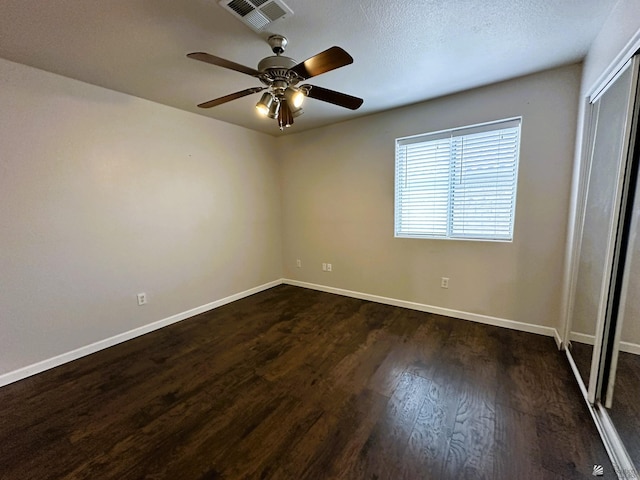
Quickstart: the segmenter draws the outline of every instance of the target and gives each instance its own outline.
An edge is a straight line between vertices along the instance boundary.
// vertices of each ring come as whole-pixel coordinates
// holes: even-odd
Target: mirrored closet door
[[[626,241],[627,245],[621,285],[620,304],[613,341],[613,348],[610,375],[604,400],[612,421],[629,455],[636,466],[640,468],[640,197],[636,189]]]
[[[591,100],[588,111],[584,167],[581,179],[581,199],[574,251],[571,318],[568,349],[568,357],[575,368],[577,380],[581,383],[604,442],[622,478],[638,478],[634,464],[640,466],[640,308],[640,204],[635,194],[638,181],[638,104],[638,73],[640,63],[636,55]]]
[[[579,237],[577,270],[570,338],[571,342],[571,352],[585,386],[590,386],[591,368],[594,354],[600,354],[595,350],[598,323],[604,319],[612,276],[613,262],[622,193],[625,164],[623,160],[628,106],[632,81],[632,69],[630,64],[603,93],[591,104],[589,136],[590,143],[589,147],[590,153],[583,177],[584,190],[586,194],[582,216],[582,229]]]

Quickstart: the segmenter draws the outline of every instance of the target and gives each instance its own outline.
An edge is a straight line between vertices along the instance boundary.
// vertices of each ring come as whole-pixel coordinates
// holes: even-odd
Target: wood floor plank
[[[496,478],[533,479],[542,463],[541,448],[538,442],[533,439],[530,432],[536,432],[536,417],[498,403],[496,410],[495,443],[494,456]]]
[[[443,478],[472,479],[494,479],[494,454],[495,449],[494,438],[495,416],[494,405],[486,399],[484,393],[465,388],[459,398],[455,418],[455,422],[443,468]]]
[[[365,478],[398,478],[402,469],[402,462],[416,419],[424,401],[425,395],[431,382],[419,376],[404,372],[393,394],[390,398],[384,413],[375,426],[360,453],[360,460],[362,464],[362,469],[365,473]]]
[[[584,449],[579,447],[575,440],[576,435],[581,437],[593,435],[595,427],[577,412],[569,417],[560,417],[554,414],[536,416],[536,430],[541,446],[541,463],[546,470],[568,479],[582,479],[587,478],[591,475],[594,464],[604,465],[605,475],[600,478],[611,479],[617,478],[611,464],[607,458],[606,452],[592,445]]]
[[[441,357],[445,349],[451,333],[451,322],[449,318],[436,315],[426,315],[420,312],[414,312],[415,319],[420,325],[405,347],[409,351],[408,358],[409,363],[407,367],[407,372],[422,376],[426,378],[432,378],[434,368],[441,363]]]
[[[369,390],[365,390],[359,394],[351,396],[335,414],[323,415],[303,437],[291,448],[279,470],[273,472],[273,478],[288,478],[305,479],[328,478],[353,478],[354,459],[368,436],[378,417],[383,411],[389,399]],[[344,476],[348,471],[350,475]]]
[[[455,425],[457,404],[449,400],[457,395],[457,380],[452,377],[450,383],[440,384],[430,381],[426,389],[424,401],[415,422],[402,463],[402,478],[443,478],[443,468],[448,453],[450,441]]]
[[[546,340],[548,347],[540,352],[532,351],[535,355],[536,369],[528,361],[530,349],[538,348],[532,340],[528,340],[521,335],[516,335],[509,351],[503,352],[504,368],[499,370],[499,386],[497,392],[497,401],[505,405],[526,413],[533,414],[546,410],[561,417],[565,417],[572,414],[577,406],[570,402],[562,401],[570,391],[574,395],[581,395],[577,383],[572,376],[565,359],[554,350],[552,338],[535,339]]]

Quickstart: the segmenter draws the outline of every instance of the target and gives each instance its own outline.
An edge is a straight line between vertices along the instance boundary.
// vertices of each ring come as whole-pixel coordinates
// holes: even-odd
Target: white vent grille
[[[293,15],[293,11],[285,4],[280,0],[220,0],[219,4],[241,21],[254,30],[260,32],[274,22]]]

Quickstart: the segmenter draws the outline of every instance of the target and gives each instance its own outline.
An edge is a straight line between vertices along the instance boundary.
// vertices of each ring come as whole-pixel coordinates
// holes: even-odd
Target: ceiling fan
[[[256,107],[261,114],[272,119],[277,119],[280,131],[294,123],[294,118],[302,114],[302,106],[305,96],[353,110],[357,109],[363,104],[363,99],[332,90],[308,84],[298,85],[300,82],[327,72],[353,63],[353,58],[340,47],[334,46],[300,63],[283,55],[288,42],[283,35],[271,35],[267,40],[274,54],[261,60],[255,69],[203,52],[196,52],[186,55],[190,58],[243,73],[259,79],[265,86],[253,87],[199,104],[199,108],[209,108],[265,90]]]

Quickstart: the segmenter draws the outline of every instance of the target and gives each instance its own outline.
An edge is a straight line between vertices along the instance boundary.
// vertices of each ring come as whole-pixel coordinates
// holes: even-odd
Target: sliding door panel
[[[636,191],[636,196],[624,272],[623,287],[620,312],[618,318],[614,355],[609,386],[605,402],[610,409],[610,416],[630,456],[636,465],[640,465],[640,306],[640,200]]]
[[[595,384],[597,380],[597,365],[601,350],[599,342],[602,338],[613,265],[624,172],[625,138],[628,134],[627,115],[632,84],[632,69],[628,66],[596,101],[593,106],[592,144],[577,268],[572,319],[571,352],[582,377],[589,390],[589,400],[595,403]]]

